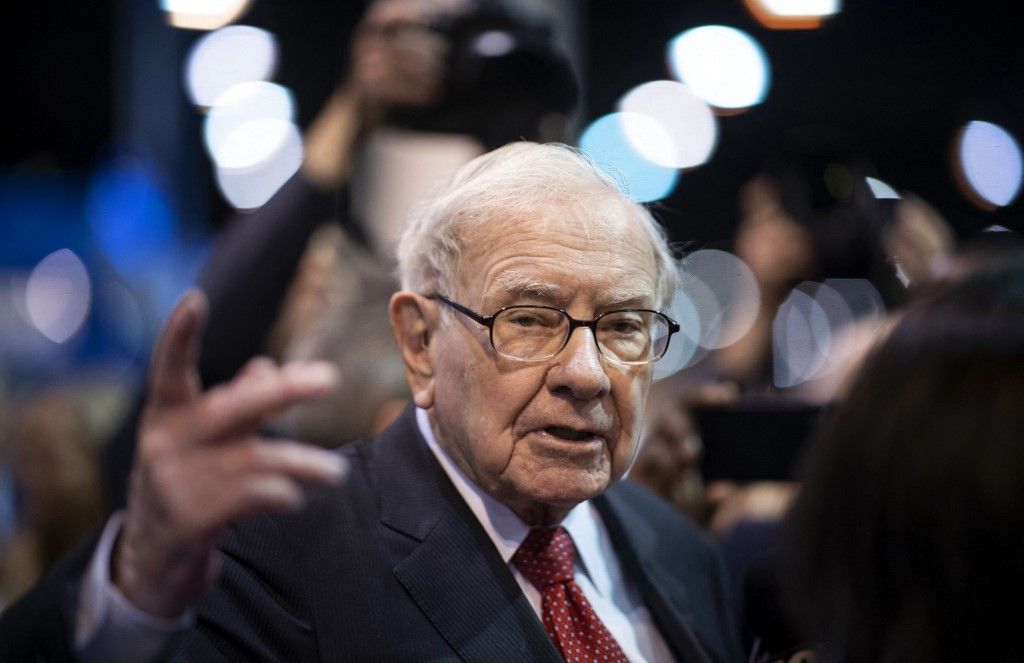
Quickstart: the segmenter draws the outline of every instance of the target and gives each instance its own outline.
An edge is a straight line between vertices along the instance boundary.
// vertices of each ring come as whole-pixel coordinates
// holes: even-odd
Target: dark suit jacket
[[[352,466],[343,486],[310,490],[308,507],[299,514],[252,519],[233,529],[224,544],[225,564],[219,581],[199,606],[197,627],[171,646],[167,656],[181,660],[380,661],[561,661],[557,652],[505,563],[420,436],[411,408],[380,437],[341,448]],[[628,575],[633,579],[676,658],[688,662],[741,660],[723,565],[700,531],[663,502],[629,481],[619,483],[595,501]],[[67,652],[55,644],[54,629],[71,630],[74,566],[50,579],[3,620],[12,628],[0,628],[0,648],[12,637],[34,638],[38,644],[17,650],[61,659]]]

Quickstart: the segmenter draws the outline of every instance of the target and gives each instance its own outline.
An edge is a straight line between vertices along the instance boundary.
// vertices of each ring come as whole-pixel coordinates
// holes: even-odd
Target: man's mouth
[[[570,441],[576,441],[591,440],[598,436],[593,432],[585,430],[579,430],[568,428],[551,426],[544,429],[546,433],[556,437]]]

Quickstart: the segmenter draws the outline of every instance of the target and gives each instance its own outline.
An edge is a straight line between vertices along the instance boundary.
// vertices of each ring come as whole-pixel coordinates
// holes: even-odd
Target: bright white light
[[[234,21],[242,15],[251,4],[251,0],[161,0],[161,7],[166,13],[168,22],[175,27],[199,30],[213,30],[224,26]]]
[[[263,120],[274,120],[290,123],[294,116],[294,102],[289,89],[273,83],[256,81],[243,83],[234,86],[219,96],[207,116],[204,125],[204,139],[207,150],[217,165],[232,168],[242,167],[253,162],[253,154],[267,150],[262,147],[273,135],[267,137],[253,136],[252,128],[242,136],[234,136],[239,130],[249,124]],[[255,139],[256,145],[247,144],[248,139]]]
[[[692,29],[682,33],[669,42],[668,49],[669,64],[674,76],[688,86],[692,92],[714,107],[726,109],[742,109],[758,104],[765,99],[770,80],[770,71],[767,57],[763,49],[749,34],[733,28],[716,24]]]
[[[1018,144],[1008,132],[997,125],[981,121],[973,121],[968,124],[961,134],[959,148],[959,167],[967,185],[985,204],[1003,207],[1013,201],[1020,189],[1022,177],[1022,157]]]
[[[262,118],[247,122],[230,133],[224,141],[217,165],[226,169],[243,169],[257,167],[281,152],[285,144],[290,138],[295,126],[288,121],[275,118]]]
[[[472,47],[474,51],[483,56],[488,57],[500,57],[505,55],[512,51],[516,43],[514,37],[505,31],[499,30],[491,30],[483,33],[474,39]]]
[[[631,144],[626,135],[624,121],[631,114],[625,113],[613,113],[598,118],[585,129],[579,140],[579,148],[600,168],[621,184],[629,197],[638,202],[647,202],[660,199],[670,194],[678,182],[679,174],[677,169],[659,165],[642,156]]]
[[[697,166],[707,161],[717,142],[717,122],[709,106],[681,83],[666,80],[645,83],[630,90],[619,102],[625,136],[638,153],[658,165],[674,168],[685,168]]]
[[[637,153],[654,163],[667,168],[681,168],[679,164],[682,160],[681,150],[666,125],[647,114],[643,114],[635,112],[627,112],[620,115],[621,123],[627,139]]]
[[[75,253],[68,249],[61,249],[47,256],[33,270],[28,279],[25,290],[26,308],[31,322],[44,336],[57,343],[63,343],[76,333],[82,325],[90,309],[91,285],[85,266]]]
[[[755,0],[764,10],[781,17],[790,16],[802,17],[815,16],[821,17],[833,15],[839,12],[841,8],[841,0]]]
[[[901,197],[895,189],[884,181],[870,177],[866,177],[865,179],[872,193],[876,199],[900,199]]]
[[[277,60],[277,46],[274,36],[268,32],[251,26],[230,26],[208,34],[195,42],[190,51],[185,68],[185,85],[191,100],[197,105],[207,107],[212,106],[219,96],[232,87],[241,83],[267,80],[272,76]]]
[[[698,345],[710,349],[720,348],[734,343],[748,333],[756,318],[760,307],[760,291],[754,274],[740,259],[728,252],[712,249],[704,249],[689,254],[682,262],[682,277],[679,289],[688,297],[700,320]]]
[[[217,164],[216,173],[218,185],[225,198],[235,207],[241,209],[252,209],[263,205],[300,167],[303,155],[301,134],[294,124],[280,119],[260,119],[245,124],[232,133],[226,142],[225,153],[230,157]]]

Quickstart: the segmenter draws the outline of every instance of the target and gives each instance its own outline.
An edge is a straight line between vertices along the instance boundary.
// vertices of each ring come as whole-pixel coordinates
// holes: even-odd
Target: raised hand
[[[442,95],[444,68],[449,46],[447,39],[429,29],[429,20],[440,12],[452,12],[467,4],[467,0],[378,0],[371,4],[353,33],[346,78],[339,83],[314,120],[306,134],[303,170],[314,183],[326,189],[341,186],[349,176],[353,161],[353,153],[359,140],[380,123],[391,108],[398,106],[426,106],[439,102]]]
[[[373,107],[396,105],[424,105],[439,101],[445,61],[449,46],[447,39],[429,28],[430,21],[439,14],[459,12],[467,3],[463,0],[379,0],[370,6],[354,33],[348,85],[360,91],[366,103]]]
[[[265,357],[251,360],[230,383],[201,392],[196,365],[207,301],[199,291],[191,291],[175,307],[157,345],[153,359],[145,409],[141,418],[125,523],[115,549],[112,572],[115,584],[135,606],[155,616],[174,618],[193,606],[217,575],[216,546],[229,523],[248,515],[299,509],[303,503],[302,481],[333,483],[342,480],[345,465],[339,455],[308,445],[261,438],[258,432],[262,424],[295,403],[318,396],[331,388],[338,377],[332,365],[321,362],[296,363],[279,367]]]

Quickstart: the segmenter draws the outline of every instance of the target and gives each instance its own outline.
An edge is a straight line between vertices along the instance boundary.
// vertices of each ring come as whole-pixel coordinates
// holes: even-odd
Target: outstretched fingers
[[[255,514],[300,509],[304,504],[304,495],[301,485],[306,482],[337,483],[343,479],[347,470],[347,463],[337,454],[295,443],[261,442],[257,452],[249,456],[249,468],[238,477],[223,494],[223,500],[219,506],[222,511],[210,515],[222,522],[229,522],[242,517]]]
[[[149,403],[151,407],[162,407],[173,406],[189,402],[198,396],[200,389],[197,365],[202,331],[207,312],[207,299],[201,291],[194,289],[186,293],[175,306],[155,348],[149,379]]]
[[[261,423],[273,418],[291,406],[326,393],[338,383],[339,375],[334,365],[327,362],[293,362],[280,367],[264,364],[249,367],[229,383],[210,390],[204,398],[197,426],[202,440],[209,441],[232,437],[257,428]]]
[[[187,538],[204,538],[244,516],[299,509],[304,505],[303,483],[338,484],[347,472],[347,462],[338,453],[291,441],[270,440],[249,436],[191,453],[182,465],[159,477],[165,495],[173,496],[168,503],[168,513],[175,514],[175,529]],[[190,484],[188,490],[179,490],[187,475]]]

